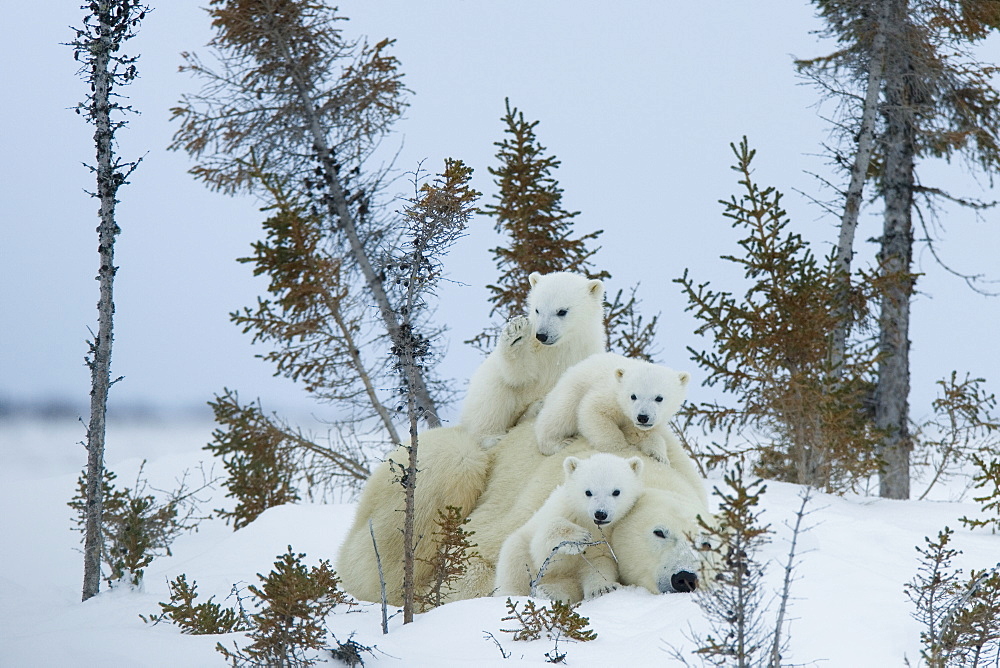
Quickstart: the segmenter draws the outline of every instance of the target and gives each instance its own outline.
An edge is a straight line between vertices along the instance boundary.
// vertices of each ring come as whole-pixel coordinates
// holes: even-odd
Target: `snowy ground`
[[[111,591],[81,605],[82,561],[67,505],[84,461],[81,425],[70,423],[19,423],[0,423],[0,646],[0,666],[225,666],[225,661],[213,648],[220,639],[229,645],[240,636],[186,636],[170,625],[146,626],[138,616],[158,612],[157,602],[168,599],[166,582],[182,573],[197,582],[201,601],[211,595],[222,601],[235,583],[253,583],[290,544],[310,565],[322,558],[333,559],[354,512],[353,504],[284,506],[270,510],[250,526],[235,532],[218,520],[204,522],[198,532],[177,540],[173,556],[155,561],[147,570],[144,591]],[[816,495],[807,522],[812,528],[800,538],[802,556],[793,590],[790,663],[842,667],[919,665],[919,629],[902,588],[918,568],[915,547],[947,525],[955,529],[953,544],[964,552],[956,564],[967,570],[992,566],[1000,557],[1000,536],[964,530],[956,518],[976,511],[975,504],[938,501],[894,502],[858,496],[837,497]],[[513,663],[544,665],[552,641],[516,642],[503,632],[504,599],[493,598],[455,603],[418,616],[413,624],[403,627],[400,614],[390,620],[390,634],[381,635],[379,609],[372,605],[330,615],[328,625],[337,638],[377,648],[365,665],[434,666],[498,666]],[[590,643],[559,644],[570,666],[673,665],[667,649],[689,645],[686,636],[703,622],[698,608],[689,594],[657,595],[628,588],[581,605],[598,638]],[[169,489],[178,473],[207,459],[201,448],[210,436],[210,424],[128,423],[109,426],[108,463],[123,485],[130,485],[141,460],[147,458],[146,474],[152,486]],[[768,584],[777,591],[800,489],[790,484],[769,483],[763,502],[765,519],[777,532],[763,557],[770,560]],[[512,658],[506,660],[486,633],[492,633]],[[206,509],[223,503],[220,492]]]

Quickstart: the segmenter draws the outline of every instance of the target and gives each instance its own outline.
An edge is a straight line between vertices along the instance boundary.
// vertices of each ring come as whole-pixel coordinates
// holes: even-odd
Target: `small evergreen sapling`
[[[109,587],[124,583],[131,587],[141,587],[145,568],[157,557],[171,555],[170,545],[182,533],[195,530],[202,517],[198,513],[200,501],[196,495],[214,484],[203,471],[203,484],[194,490],[189,487],[186,471],[177,489],[167,493],[164,500],[146,492],[148,484],[143,473],[144,461],[138,472],[134,487],[119,489],[115,486],[116,474],[105,468],[103,472],[102,489],[103,507],[101,557],[103,565],[108,569],[104,577]],[[78,480],[77,494],[68,504],[77,514],[75,521],[80,531],[85,532],[86,518],[87,476],[85,471]]]
[[[766,566],[757,559],[760,549],[770,541],[770,526],[761,524],[758,504],[767,487],[760,479],[747,483],[741,462],[724,476],[727,492],[715,487],[714,494],[720,498],[719,509],[712,524],[698,518],[703,532],[694,548],[712,554],[704,563],[702,578],[708,584],[695,590],[696,599],[709,623],[710,632],[707,636],[694,635],[689,638],[699,646],[693,652],[703,665],[745,668],[752,666],[781,667],[787,650],[786,618],[794,567],[797,561],[796,547],[811,493],[808,489],[803,492],[801,505],[796,513],[784,575],[782,590],[776,597],[778,608],[772,626],[766,618],[768,610],[762,585]],[[676,647],[670,647],[672,658],[686,666],[691,665],[687,656]]]
[[[185,574],[180,574],[175,580],[168,582],[170,599],[168,603],[160,602],[161,613],[140,617],[144,622],[155,624],[166,622],[178,626],[183,634],[196,635],[209,635],[229,633],[237,631],[249,631],[252,627],[247,614],[242,605],[242,600],[237,597],[239,602],[238,610],[225,607],[213,601],[214,596],[204,602],[194,603],[197,598],[197,583],[193,581],[188,585]]]
[[[589,619],[576,612],[579,604],[570,604],[560,601],[551,601],[551,608],[544,605],[539,608],[531,598],[526,601],[523,609],[518,609],[519,603],[507,598],[506,602],[507,614],[501,621],[516,621],[521,627],[501,630],[502,632],[512,634],[515,641],[531,641],[546,637],[554,642],[554,648],[545,654],[548,663],[565,663],[566,654],[559,651],[558,645],[561,639],[585,642],[597,639],[597,634],[589,626]],[[494,637],[493,639],[503,654],[507,655]]]
[[[498,189],[494,203],[485,205],[482,212],[495,220],[495,231],[507,237],[506,243],[490,250],[500,274],[496,284],[488,286],[492,308],[490,315],[498,314],[505,320],[526,311],[528,277],[532,272],[546,273],[565,271],[585,274],[590,278],[605,279],[610,276],[605,272],[595,272],[591,258],[599,249],[588,249],[587,243],[597,239],[603,232],[599,230],[579,237],[573,238],[573,219],[580,213],[567,211],[562,205],[563,192],[553,174],[561,162],[554,156],[545,154],[546,148],[539,143],[536,132],[539,121],[527,121],[522,112],[505,100],[504,139],[496,143],[499,166],[488,168]],[[497,341],[498,331],[487,330],[466,342],[485,352],[491,351]]]
[[[512,633],[514,641],[528,641],[540,639],[543,635],[551,639],[562,637],[584,642],[596,639],[598,634],[588,628],[590,620],[576,612],[580,604],[569,604],[559,601],[551,602],[551,608],[544,605],[539,608],[531,598],[527,600],[523,609],[518,611],[518,603],[508,597],[506,604],[508,614],[500,621],[517,621],[521,628],[500,630],[505,633]]]
[[[561,163],[555,156],[545,154],[546,148],[539,143],[535,130],[540,121],[527,121],[522,112],[505,100],[504,139],[496,143],[499,166],[488,168],[498,189],[494,203],[483,206],[483,213],[495,219],[495,230],[506,237],[506,243],[491,250],[500,275],[496,284],[488,285],[492,307],[490,316],[498,315],[505,320],[525,312],[528,278],[531,273],[573,272],[604,281],[612,277],[607,271],[594,269],[593,257],[601,248],[589,248],[587,244],[598,239],[603,232],[599,230],[574,238],[573,219],[581,212],[571,212],[562,207],[563,191],[553,174]],[[610,351],[652,362],[658,315],[646,322],[638,312],[637,286],[633,286],[628,296],[621,289],[605,307],[605,326]],[[491,327],[465,342],[488,354],[495,346],[500,328]]]
[[[266,576],[259,574],[260,586],[250,585],[248,589],[259,605],[259,611],[249,616],[253,630],[248,634],[253,643],[243,648],[226,649],[221,643],[216,647],[231,663],[234,668],[259,667],[301,668],[318,663],[320,650],[326,649],[324,620],[337,604],[352,605],[350,597],[338,589],[339,580],[326,559],[309,569],[302,563],[305,553],[295,554],[289,545],[288,550],[275,561],[273,570]]]
[[[961,579],[961,569],[952,569],[952,560],[962,552],[949,546],[954,533],[948,526],[938,533],[936,541],[925,537],[926,548],[916,548],[921,557],[917,575],[905,588],[906,594],[915,607],[913,617],[924,626],[920,635],[923,646],[921,657],[930,668],[995,665],[1000,656],[1000,563],[986,571],[973,571],[969,580],[964,583]]]
[[[758,561],[756,556],[761,548],[769,542],[770,526],[760,524],[759,502],[767,487],[760,479],[746,483],[741,463],[723,477],[728,490],[714,489],[714,494],[721,498],[715,526],[699,520],[710,545],[714,546],[720,566],[712,584],[696,590],[696,598],[709,620],[711,631],[705,638],[693,638],[700,644],[695,653],[712,665],[745,667],[762,663],[767,641],[763,618],[765,608],[762,585],[765,566]]]
[[[212,432],[213,441],[204,448],[221,458],[228,475],[225,485],[228,490],[227,497],[236,499],[238,503],[233,510],[217,509],[216,513],[228,523],[232,520],[235,531],[246,526],[268,508],[300,500],[293,482],[297,472],[289,451],[287,435],[272,424],[264,415],[259,404],[241,405],[235,392],[226,389],[224,395],[209,403],[215,414],[215,422],[221,426]]]
[[[746,234],[739,242],[742,254],[721,257],[743,269],[746,288],[744,295],[713,289],[708,282],[697,283],[688,270],[677,280],[689,302],[688,310],[701,322],[695,333],[711,337],[713,349],[701,351],[689,348],[693,360],[707,373],[705,384],[720,387],[735,400],[731,405],[716,403],[686,407],[687,418],[709,431],[723,433],[725,440],[716,459],[723,462],[734,455],[733,436],[745,441],[744,452],[757,454],[755,474],[836,492],[850,489],[879,469],[874,450],[878,438],[865,403],[871,392],[876,359],[871,345],[862,340],[849,339],[838,367],[831,364],[829,340],[839,321],[830,307],[841,290],[837,270],[831,258],[817,258],[803,237],[790,231],[790,221],[781,203],[782,194],[773,187],[761,188],[753,179],[752,161],[755,155],[744,138],[738,146],[731,145],[744,193],[722,202],[725,217]],[[870,323],[863,281],[851,296],[850,307],[856,330],[862,332]]]
[[[434,556],[426,562],[433,568],[427,592],[415,594],[415,602],[421,612],[440,606],[447,600],[448,594],[452,592],[454,585],[465,574],[469,561],[480,557],[479,553],[473,549],[478,545],[469,539],[475,532],[466,531],[464,527],[471,520],[463,515],[462,509],[448,505],[444,511],[438,511],[437,528],[434,534],[437,550]]]

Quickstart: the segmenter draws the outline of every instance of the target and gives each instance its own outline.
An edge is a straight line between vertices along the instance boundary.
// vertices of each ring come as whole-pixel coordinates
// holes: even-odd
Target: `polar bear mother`
[[[502,330],[496,347],[472,376],[459,422],[483,448],[491,448],[538,402],[552,389],[563,372],[581,360],[605,350],[605,339],[603,314],[604,288],[601,281],[566,272],[557,272],[543,275],[536,272],[529,276],[530,290],[527,297],[528,315],[514,317]]]
[[[414,577],[418,590],[430,584],[430,562],[436,551],[435,517],[448,506],[460,507],[468,516],[478,557],[470,560],[464,577],[457,583],[449,601],[493,595],[497,561],[504,541],[530,519],[564,478],[564,459],[571,456],[583,458],[595,455],[594,447],[579,437],[555,454],[547,457],[539,451],[532,420],[528,420],[514,427],[497,447],[484,451],[461,426],[428,430],[420,435],[415,530],[424,539],[417,541]],[[697,568],[697,559],[684,538],[699,531],[697,516],[710,517],[704,500],[704,489],[692,489],[689,480],[673,467],[641,454],[643,493],[629,512],[616,522],[610,544],[618,558],[619,584],[641,586],[652,592],[690,591]],[[346,591],[360,600],[380,601],[379,562],[382,566],[389,604],[402,605],[402,559],[403,490],[389,460],[376,467],[363,488],[353,523],[338,554],[336,569]],[[401,447],[389,457],[396,462],[406,461],[406,450]],[[378,544],[378,563],[374,544]]]

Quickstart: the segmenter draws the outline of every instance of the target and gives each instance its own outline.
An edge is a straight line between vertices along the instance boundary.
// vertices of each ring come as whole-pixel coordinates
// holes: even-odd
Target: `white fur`
[[[664,462],[669,462],[668,440],[676,440],[669,423],[682,404],[690,378],[688,373],[611,353],[603,353],[582,361],[567,371],[545,399],[535,424],[539,447],[543,454],[552,454],[565,445],[569,438],[578,434],[587,439],[597,450],[618,452],[633,447]]]
[[[415,581],[418,592],[430,586],[431,573],[426,564],[436,551],[436,512],[450,505],[463,507],[478,557],[469,560],[466,573],[448,595],[448,601],[493,595],[499,553],[506,539],[528,521],[565,477],[563,461],[568,456],[583,458],[596,453],[589,443],[579,437],[553,456],[544,456],[538,449],[533,422],[527,421],[513,428],[498,447],[484,451],[462,427],[432,429],[420,434],[415,530],[418,539]],[[687,572],[693,555],[683,541],[655,541],[657,529],[667,529],[666,535],[680,537],[697,532],[696,514],[710,519],[703,482],[696,474],[694,463],[680,446],[668,465],[642,454],[644,490],[630,512],[615,522],[609,539],[618,558],[619,583],[642,586],[657,594],[676,574]],[[361,600],[380,601],[379,582],[371,531],[379,550],[390,605],[402,605],[402,560],[403,490],[387,463],[378,466],[365,484],[354,521],[338,555],[337,570],[346,591]],[[401,449],[392,458],[402,462],[405,454]]]
[[[457,584],[454,599],[493,595],[499,552],[505,540],[529,519],[564,478],[563,461],[567,456],[583,457],[595,451],[586,440],[577,438],[555,455],[545,456],[539,452],[532,422],[526,421],[516,426],[491,453],[492,457],[487,485],[469,519],[467,530],[475,532],[476,551],[480,556]],[[624,565],[629,579],[619,575],[619,583],[653,585],[650,591],[659,592],[656,575],[683,561],[689,553],[686,545],[675,544],[672,551],[664,551],[642,539],[659,526],[667,526],[674,536],[690,534],[696,526],[695,515],[709,516],[703,482],[697,478],[696,485],[680,469],[695,470],[695,466],[682,447],[677,454],[678,466],[664,464],[653,458],[640,454],[644,462],[642,480],[645,490],[631,511],[615,523],[610,532],[612,546],[622,545],[629,555],[629,563]],[[641,504],[648,509],[625,524]],[[670,492],[669,496],[649,495],[650,489]],[[623,566],[620,554],[618,568]],[[643,572],[649,577],[639,578]]]
[[[530,584],[548,559],[548,565],[537,589],[540,594],[550,599],[571,602],[588,599],[617,587],[617,566],[606,545],[579,545],[602,539],[605,531],[630,510],[640,493],[643,462],[638,456],[628,459],[598,452],[586,459],[569,456],[562,461],[566,480],[552,492],[538,511],[502,544],[496,567],[496,590],[502,596],[531,594]]]
[[[695,518],[699,515],[710,521],[701,503],[686,494],[658,489],[647,489],[639,498],[629,513],[620,520],[609,540],[618,560],[620,584],[641,586],[652,592],[667,593],[690,591],[701,569],[699,557],[691,547],[691,540],[702,533]]]
[[[410,457],[406,447],[400,446],[373,470],[361,493],[352,525],[338,553],[336,569],[345,590],[358,599],[377,602],[381,600],[381,586],[372,533],[377,542],[389,605],[403,606],[403,528],[405,497],[399,478]],[[450,506],[461,508],[466,516],[474,508],[486,484],[490,460],[489,452],[479,447],[461,426],[426,430],[418,436],[418,472],[415,490],[415,523],[417,539],[415,550],[414,577],[420,587],[427,587],[434,572],[431,564],[438,547],[432,537],[437,529],[438,512]]]
[[[515,317],[504,327],[495,348],[471,378],[460,421],[482,447],[489,448],[496,444],[524,415],[552,389],[561,374],[572,365],[604,349],[603,308],[604,289],[601,282],[570,273],[557,272],[544,275],[534,273],[529,276],[530,289],[527,299],[529,315]]]

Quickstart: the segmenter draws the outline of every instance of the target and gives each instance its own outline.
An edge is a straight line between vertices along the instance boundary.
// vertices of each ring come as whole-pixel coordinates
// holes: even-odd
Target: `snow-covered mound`
[[[148,568],[143,591],[115,590],[81,604],[82,561],[67,502],[73,495],[84,456],[80,424],[0,424],[0,622],[0,666],[224,666],[227,662],[213,649],[219,640],[230,646],[242,636],[186,636],[168,624],[146,625],[138,616],[158,612],[157,602],[168,600],[167,582],[182,573],[197,583],[201,601],[212,595],[223,602],[235,583],[252,584],[290,544],[310,564],[333,558],[352,518],[353,504],[304,504],[274,508],[237,533],[218,520],[203,522],[199,530],[176,540],[172,556],[159,559]],[[824,662],[827,666],[878,667],[919,662],[919,628],[902,587],[917,571],[916,547],[947,525],[956,530],[952,545],[965,552],[955,563],[966,570],[992,566],[1000,556],[1000,536],[964,530],[956,518],[977,511],[974,503],[891,501],[859,496],[814,495],[805,524],[811,528],[799,537],[800,562],[792,590],[789,663]],[[382,635],[379,607],[365,603],[350,612],[336,610],[327,620],[330,630],[342,642],[350,638],[375,650],[364,657],[366,665],[435,666],[508,665],[512,662],[543,665],[553,641],[514,642],[502,629],[511,627],[502,597],[453,603],[417,616],[413,625],[402,626],[402,614],[390,618],[390,634]],[[690,648],[689,634],[704,629],[702,614],[690,594],[655,595],[630,587],[587,602],[579,608],[599,637],[588,643],[559,643],[571,666],[670,665],[670,648]],[[208,459],[201,447],[209,440],[210,424],[111,425],[107,459],[121,486],[130,485],[142,459],[149,459],[144,471],[153,487],[169,489],[178,473]],[[801,488],[771,481],[763,498],[763,519],[776,533],[760,559],[769,563],[767,585],[778,592]],[[207,511],[227,503],[219,490],[204,507]]]

